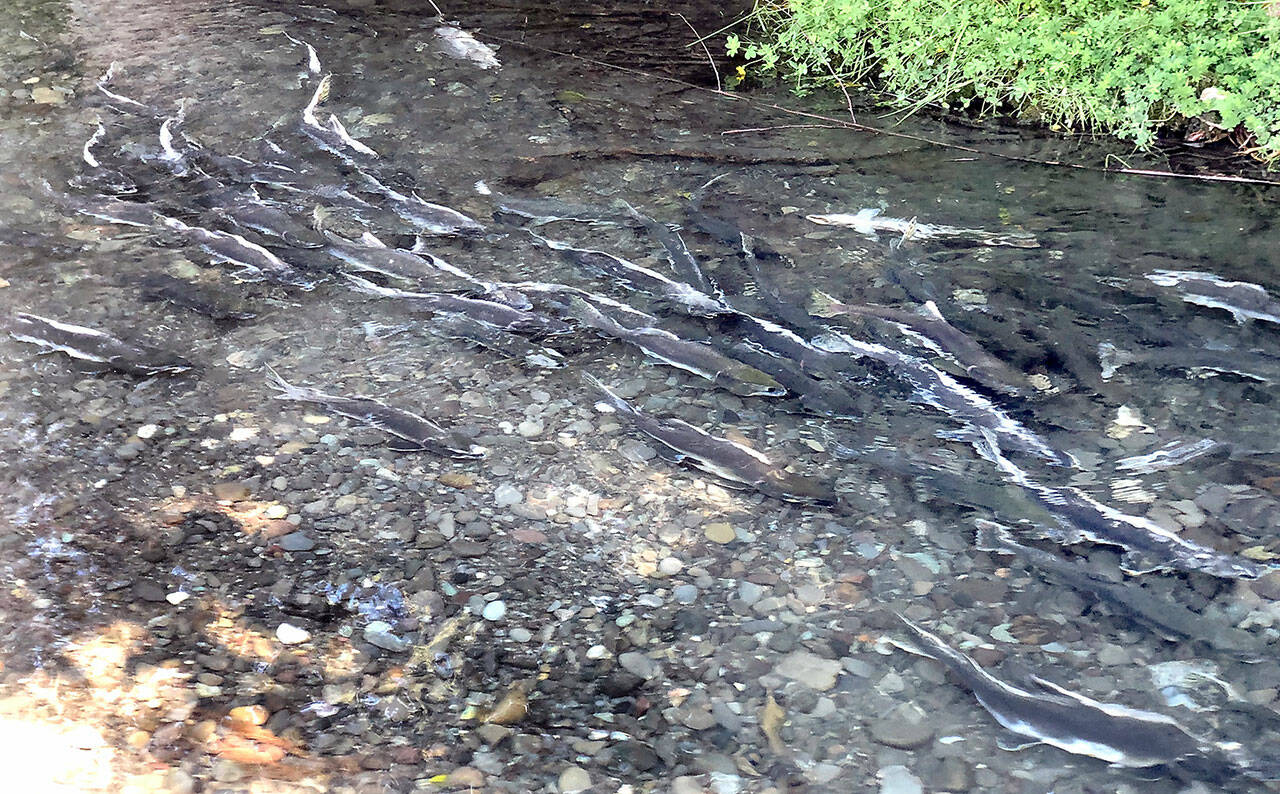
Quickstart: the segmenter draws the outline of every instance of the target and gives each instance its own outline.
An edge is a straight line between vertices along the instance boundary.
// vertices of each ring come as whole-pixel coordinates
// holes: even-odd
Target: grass
[[[1280,163],[1280,0],[933,0],[758,0],[744,33],[727,37],[728,54],[745,58],[747,74],[770,74],[792,81],[801,92],[826,84],[865,85],[887,93],[900,108],[935,106],[957,111],[1017,113],[1056,128],[1110,133],[1143,147],[1151,145],[1161,130],[1177,129],[1192,120],[1231,134],[1242,147],[1273,165]]]

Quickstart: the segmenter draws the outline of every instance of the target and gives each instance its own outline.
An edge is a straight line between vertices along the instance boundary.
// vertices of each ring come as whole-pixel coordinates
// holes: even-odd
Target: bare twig
[[[697,43],[702,47],[715,76],[716,82],[716,91],[723,91],[723,86],[721,80],[720,74],[713,58],[703,39],[682,12],[673,14],[681,19],[695,36],[695,41],[688,46],[692,46],[693,43]]]
[[[787,129],[843,129],[848,128],[842,124],[791,124],[787,125],[777,125],[762,127],[744,128],[721,131],[720,135],[750,134],[772,132]]]
[[[846,99],[846,103],[850,118],[855,123],[857,122],[851,97],[849,93],[831,65],[829,61],[824,61],[825,64],[831,73],[834,80]]]

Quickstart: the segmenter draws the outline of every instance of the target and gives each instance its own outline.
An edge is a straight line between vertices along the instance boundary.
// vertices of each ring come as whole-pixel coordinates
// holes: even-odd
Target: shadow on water
[[[1191,571],[1125,575],[1121,549],[1082,541],[1038,483],[1080,508],[1100,504],[1202,548],[1265,565],[1279,554],[1275,321],[1234,322],[1226,280],[1277,290],[1274,196],[1267,188],[1126,178],[988,158],[909,140],[812,127],[760,103],[801,106],[801,99],[761,90],[735,101],[702,91],[715,81],[677,8],[509,4],[459,11],[462,27],[497,47],[497,70],[448,56],[425,3],[74,2],[15,4],[0,23],[4,81],[0,103],[0,306],[46,316],[178,352],[201,368],[166,379],[106,373],[8,337],[0,341],[4,593],[2,758],[79,790],[242,790],[584,789],[591,784],[680,791],[1169,790],[1171,776],[1153,780],[1047,747],[999,753],[997,724],[936,665],[895,651],[902,613],[1013,681],[1025,668],[1090,697],[1168,712],[1195,733],[1261,753],[1275,739],[1277,576],[1235,582]],[[789,399],[740,396],[686,370],[648,363],[634,335],[585,329],[533,340],[555,351],[539,360],[474,344],[408,304],[350,289],[318,228],[353,239],[366,231],[404,250],[417,243],[453,267],[410,281],[362,270],[385,288],[480,290],[477,283],[560,282],[659,316],[662,327],[788,377]],[[687,465],[696,456],[600,410],[579,373],[595,374],[644,413],[681,419],[832,485],[840,503],[825,508],[736,489]],[[612,277],[573,266],[530,234],[613,253],[665,275],[674,271],[618,200],[680,230],[700,269],[738,313],[687,316]],[[447,426],[489,452],[478,461],[396,452],[346,409],[274,400],[264,364],[292,382],[339,395],[369,395]],[[896,130],[1048,160],[1108,146],[912,119]],[[230,267],[182,226],[235,231],[266,246],[315,285]],[[1008,370],[1003,384],[916,333],[928,305]],[[378,157],[327,154],[298,123],[323,74],[333,75],[320,109]],[[779,364],[764,319],[811,339],[834,330],[878,353],[855,363],[811,347]],[[417,195],[484,221],[483,234],[418,236],[402,211]],[[562,199],[610,224],[501,218],[503,197]],[[123,202],[156,207],[176,224],[118,225],[84,203],[127,181]],[[261,199],[291,217],[291,245],[234,224]],[[1007,522],[1035,552],[977,548],[975,518]],[[255,174],[252,196],[228,173],[274,160],[300,175],[301,188]],[[732,13],[700,4],[682,13],[703,34],[732,21]],[[1019,427],[1075,465],[1058,467],[1016,448]],[[547,53],[568,51],[681,81],[664,81]],[[109,90],[149,107],[122,107],[93,85],[115,63]],[[843,394],[846,418],[799,393]],[[188,154],[168,160],[159,134],[168,117],[174,145]],[[838,314],[814,290],[869,313]],[[840,102],[809,99],[807,109],[839,115]],[[1212,284],[1157,273],[1211,272]],[[524,287],[539,312],[560,308]],[[42,767],[26,758],[65,747]],[[1185,454],[1143,459],[1171,444]]]

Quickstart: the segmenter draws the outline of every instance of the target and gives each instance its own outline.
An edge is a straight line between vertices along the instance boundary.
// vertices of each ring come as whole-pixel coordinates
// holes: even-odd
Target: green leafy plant
[[[1232,0],[758,0],[745,33],[726,40],[728,54],[745,58],[748,71],[777,74],[804,91],[831,82],[868,85],[888,93],[900,107],[942,106],[947,108],[1022,113],[1056,127],[1111,133],[1146,147],[1162,127],[1192,119],[1205,126],[1231,132],[1258,156],[1273,163],[1280,162],[1280,0],[1241,2]]]

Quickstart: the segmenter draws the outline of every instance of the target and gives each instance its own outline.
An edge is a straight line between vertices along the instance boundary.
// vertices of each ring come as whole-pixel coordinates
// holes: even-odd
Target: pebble
[[[684,566],[682,561],[674,557],[665,557],[658,565],[657,569],[659,573],[665,576],[673,576],[681,572]]]
[[[482,787],[485,781],[485,775],[478,769],[467,766],[455,768],[450,772],[445,782],[449,787],[472,789]]]
[[[1126,649],[1121,646],[1113,644],[1106,644],[1097,652],[1097,659],[1100,664],[1107,666],[1114,666],[1125,665],[1129,663],[1131,659],[1131,655]]]
[[[842,664],[838,660],[825,659],[807,651],[800,650],[790,653],[779,662],[773,672],[786,678],[794,680],[815,690],[824,691],[834,688],[838,674],[842,671]]]
[[[496,506],[501,509],[521,503],[524,497],[520,490],[508,484],[504,484],[497,487],[494,491],[494,501]]]
[[[590,647],[586,652],[586,658],[592,660],[599,660],[604,658],[609,654],[605,646],[600,644],[597,644]]]
[[[685,605],[694,603],[697,599],[700,592],[696,586],[690,584],[686,584],[675,587],[673,593],[676,602]]]
[[[527,419],[519,423],[516,429],[519,435],[523,437],[530,438],[541,435],[544,429],[544,425],[542,421],[534,419]]]
[[[703,529],[705,537],[712,542],[720,544],[727,544],[733,542],[736,538],[736,534],[732,526],[725,522],[715,522],[705,525]]]
[[[657,663],[642,653],[631,651],[621,654],[618,658],[618,662],[622,668],[636,676],[648,680],[653,678],[660,672]]]
[[[524,643],[529,642],[532,638],[532,633],[528,630],[522,627],[518,627],[511,630],[509,634],[512,641],[519,643]]]
[[[303,532],[292,532],[281,537],[277,542],[285,551],[296,552],[303,552],[311,550],[316,546],[315,541]]]
[[[66,98],[64,94],[48,86],[37,86],[31,90],[31,96],[33,101],[38,104],[60,104],[64,103]]]
[[[294,645],[304,643],[310,640],[311,636],[309,632],[301,628],[288,623],[281,623],[277,629],[276,634],[277,639],[282,643],[286,645]]]
[[[923,783],[908,769],[900,764],[881,768],[876,775],[881,780],[880,794],[923,794]]]
[[[922,746],[931,740],[935,730],[922,709],[912,703],[905,703],[894,708],[884,715],[870,724],[869,728],[872,738],[879,743],[899,749],[912,749]]]
[[[241,501],[247,499],[250,495],[250,488],[241,482],[223,482],[215,484],[212,488],[212,494],[216,500],[237,501]]]
[[[587,790],[591,785],[591,779],[589,773],[583,768],[576,766],[569,766],[563,770],[559,776],[557,786],[560,794],[571,794]]]
[[[493,622],[500,621],[505,617],[507,610],[505,602],[501,600],[496,600],[486,604],[481,612],[483,619]]]
[[[409,641],[395,635],[392,631],[392,627],[384,621],[372,621],[363,630],[363,638],[372,645],[393,652],[401,652],[408,649],[411,645]]]

